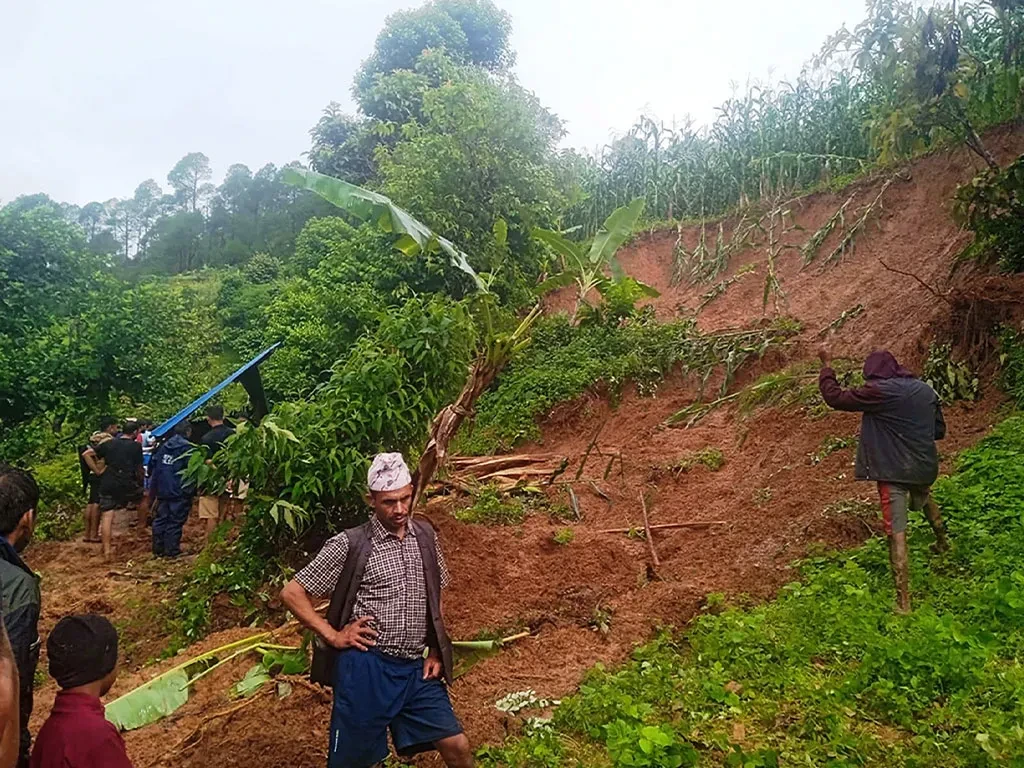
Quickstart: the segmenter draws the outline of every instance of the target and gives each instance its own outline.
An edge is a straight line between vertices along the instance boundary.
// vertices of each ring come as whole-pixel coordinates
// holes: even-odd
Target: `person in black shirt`
[[[105,469],[104,462],[96,456],[95,452],[88,450],[114,438],[118,431],[116,420],[112,417],[105,416],[100,419],[97,431],[92,434],[87,445],[82,446],[79,452],[80,464],[83,482],[83,490],[88,490],[88,503],[85,509],[85,528],[84,541],[88,543],[100,543],[99,528],[100,515],[99,508],[99,489],[100,479]]]
[[[210,428],[200,440],[200,444],[205,447],[208,459],[208,463],[212,464],[211,457],[218,451],[224,447],[225,441],[236,431],[229,424],[225,423],[223,406],[218,405],[209,405],[205,411],[207,422]],[[227,496],[222,488],[206,488],[199,499],[198,512],[199,518],[204,520],[208,540],[218,525],[223,520],[227,501]]]
[[[134,420],[125,421],[122,432],[118,437],[86,450],[86,455],[91,454],[105,461],[105,469],[100,477],[99,488],[100,530],[104,556],[109,562],[113,557],[113,525],[115,514],[125,511],[141,502],[143,494],[143,459],[142,448],[135,438],[138,426]]]

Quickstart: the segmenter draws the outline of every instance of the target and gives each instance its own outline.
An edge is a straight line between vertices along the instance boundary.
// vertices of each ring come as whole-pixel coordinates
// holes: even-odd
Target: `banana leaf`
[[[252,666],[247,672],[243,679],[236,684],[233,689],[234,693],[241,698],[245,698],[259,690],[264,684],[270,681],[271,677],[262,663],[259,663]]]
[[[268,637],[270,633],[261,633],[209,651],[169,670],[109,703],[105,709],[106,719],[122,730],[133,730],[157,721],[179,709],[188,699],[190,687],[195,681],[227,661],[242,653],[255,648]]]
[[[485,291],[486,286],[470,265],[466,254],[457,248],[448,240],[435,233],[385,196],[332,177],[304,169],[286,168],[282,175],[282,180],[294,186],[312,191],[360,220],[374,223],[383,230],[400,236],[394,246],[407,255],[414,256],[421,252],[428,253],[443,251],[449,258],[451,264],[472,278],[478,290]]]
[[[615,209],[607,218],[595,236],[588,257],[591,265],[602,265],[610,263],[614,255],[619,248],[631,235],[644,207],[644,198],[637,197],[626,206]]]

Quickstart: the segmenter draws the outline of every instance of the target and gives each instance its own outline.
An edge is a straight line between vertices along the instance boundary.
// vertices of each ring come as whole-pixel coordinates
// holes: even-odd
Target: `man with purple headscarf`
[[[827,350],[823,347],[818,353],[823,365],[819,378],[819,387],[826,404],[837,410],[862,412],[862,424],[855,465],[855,478],[877,482],[896,588],[898,609],[904,613],[910,610],[906,531],[908,510],[923,510],[936,536],[934,551],[941,552],[949,548],[945,527],[938,507],[931,497],[930,486],[938,476],[939,462],[935,441],[944,438],[946,430],[938,397],[932,388],[901,366],[890,352],[883,350],[872,352],[866,359],[863,371],[865,382],[863,386],[844,390],[838,382]]]

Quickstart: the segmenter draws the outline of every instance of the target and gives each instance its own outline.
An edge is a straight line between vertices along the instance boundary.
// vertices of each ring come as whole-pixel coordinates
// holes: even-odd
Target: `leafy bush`
[[[87,498],[83,488],[77,453],[73,451],[58,456],[48,461],[34,465],[31,470],[40,490],[40,499],[35,536],[40,540],[69,540],[83,530],[84,524],[81,512]]]
[[[990,169],[974,177],[969,183],[959,186],[955,195],[954,214],[959,223],[974,232],[975,238],[959,258],[974,260],[983,265],[997,265],[1005,272],[1024,272],[1024,228],[1019,224],[1024,218],[1024,154],[1007,167],[999,170]]]
[[[951,358],[951,344],[933,344],[930,348],[928,357],[925,362],[922,378],[934,389],[941,402],[950,403],[960,400],[976,400],[979,392],[979,378],[966,362],[954,362]]]
[[[247,526],[259,530],[259,537],[267,548],[280,537],[292,538],[315,524],[326,528],[351,522],[365,513],[361,495],[371,455],[381,450],[402,451],[411,459],[422,444],[433,415],[457,393],[464,381],[476,334],[464,306],[441,298],[409,300],[401,307],[381,312],[379,326],[361,336],[310,400],[282,403],[258,426],[242,425],[213,462],[228,477],[249,480]],[[201,455],[194,453],[188,471],[206,482],[211,481]]]
[[[1018,408],[1024,408],[1024,333],[1008,328],[1004,328],[999,335],[1000,353],[1000,375],[1002,387],[1013,400]]]
[[[908,616],[895,615],[885,542],[874,538],[857,550],[810,559],[803,564],[804,581],[785,586],[775,601],[752,609],[724,608],[709,599],[709,610],[680,639],[668,631],[634,652],[633,660],[615,672],[597,666],[555,712],[550,733],[527,736],[481,752],[482,766],[718,764],[733,765],[859,765],[968,767],[1024,764],[1024,734],[1020,727],[1024,674],[1019,661],[1024,642],[1024,535],[1024,416],[1013,416],[958,460],[957,473],[936,483],[935,496],[945,512],[955,548],[950,555],[928,556],[929,529],[925,524],[912,524],[910,549],[915,611]],[[735,734],[738,724],[746,733],[741,747]]]

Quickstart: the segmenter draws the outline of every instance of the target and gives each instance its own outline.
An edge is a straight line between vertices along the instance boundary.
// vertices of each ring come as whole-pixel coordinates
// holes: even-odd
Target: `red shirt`
[[[127,755],[123,739],[114,725],[105,719],[103,705],[100,699],[84,693],[60,691],[57,695],[51,713],[39,732],[32,751],[30,768],[134,768]]]

